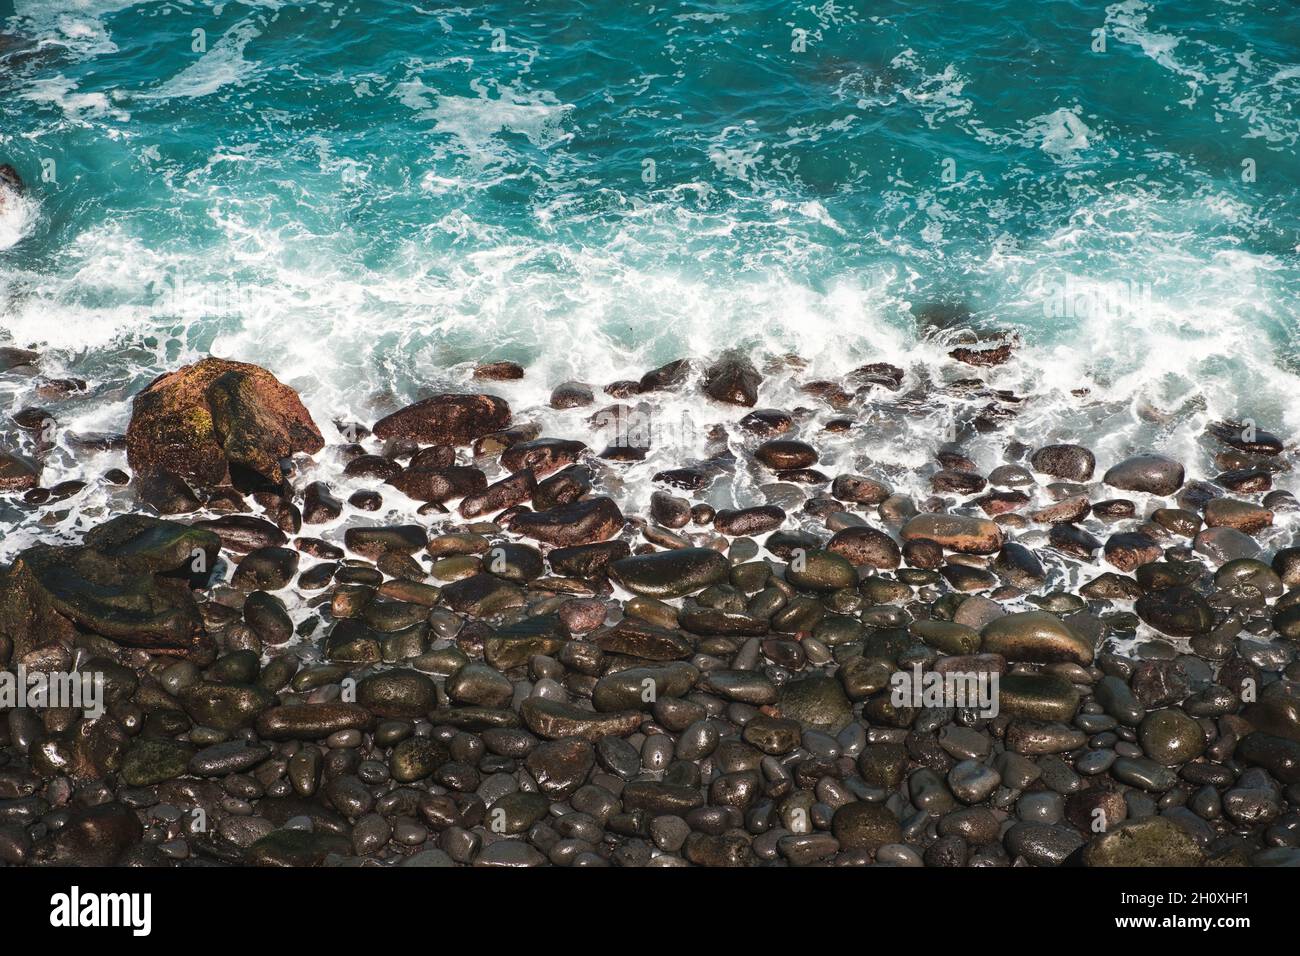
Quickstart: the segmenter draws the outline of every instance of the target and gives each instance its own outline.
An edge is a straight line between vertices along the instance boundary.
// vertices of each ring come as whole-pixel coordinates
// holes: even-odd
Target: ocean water
[[[324,431],[335,418],[369,421],[434,389],[467,387],[476,361],[512,358],[529,368],[524,381],[491,386],[549,434],[580,436],[588,411],[556,413],[543,407],[552,386],[571,378],[601,386],[673,360],[742,346],[768,371],[760,405],[821,407],[797,386],[880,360],[908,369],[902,394],[848,410],[861,424],[850,436],[822,439],[826,468],[876,470],[905,487],[945,434],[965,441],[982,467],[998,463],[1006,442],[1086,441],[1102,463],[1153,447],[1210,468],[1198,437],[1213,418],[1249,418],[1285,436],[1300,431],[1300,4],[1293,0],[1043,0],[600,2],[545,0],[446,6],[433,2],[0,0],[0,154],[30,185],[0,207],[0,343],[41,348],[44,375],[85,378],[89,393],[56,403],[37,401],[31,381],[1,377],[0,404],[49,407],[65,432],[124,431],[132,394],[160,372],[209,353],[260,363],[298,389]],[[945,359],[952,335],[916,318],[933,302],[970,314],[964,325],[1018,335],[1016,361],[978,374],[1024,400],[1020,414],[991,437],[970,431],[968,402],[945,384],[977,373]],[[690,392],[661,399],[653,460],[602,475],[610,492],[644,500],[651,472],[707,453],[706,427],[741,415]],[[64,536],[128,502],[96,483],[57,510],[2,506],[0,558],[34,537]],[[74,452],[63,436],[47,458],[45,484],[122,464],[122,454]],[[783,494],[740,472],[711,492],[721,504]],[[328,450],[320,471],[348,491]]]

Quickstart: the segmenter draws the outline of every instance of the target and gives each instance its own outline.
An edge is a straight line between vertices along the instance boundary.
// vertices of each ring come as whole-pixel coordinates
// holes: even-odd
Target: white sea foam
[[[261,35],[261,30],[253,18],[245,18],[231,27],[196,61],[156,88],[136,95],[143,99],[199,98],[211,95],[228,86],[241,86],[253,79],[257,72],[258,64],[245,58],[245,50],[249,43]]]
[[[27,236],[35,222],[38,211],[38,204],[30,196],[16,192],[0,184],[0,250],[9,249]]]
[[[912,399],[894,407],[901,395],[879,392],[849,414],[861,423],[849,437],[814,431],[827,473],[868,470],[923,498],[929,491],[913,470],[926,468],[959,406],[941,385],[971,372],[948,362],[943,341],[918,337],[904,316],[911,299],[910,276],[890,267],[812,287],[789,276],[720,279],[634,265],[610,252],[515,240],[459,254],[447,268],[431,274],[426,250],[415,244],[378,271],[361,271],[321,247],[312,255],[231,216],[225,225],[259,269],[240,300],[240,314],[217,318],[225,331],[210,342],[212,353],[263,364],[300,391],[318,423],[355,418],[367,423],[430,389],[472,387],[470,368],[484,359],[517,358],[529,368],[525,380],[487,386],[510,400],[518,419],[540,421],[544,434],[580,437],[597,447],[610,436],[593,433],[585,421],[593,409],[557,412],[546,405],[551,387],[573,377],[595,384],[633,377],[673,357],[708,358],[731,346],[745,347],[760,365],[794,352],[807,366],[767,366],[761,405],[821,407],[820,420],[835,414],[796,388],[811,379],[836,380],[866,361],[889,361],[906,369]],[[993,437],[969,436],[968,450],[986,470],[999,463],[1006,441],[1078,440],[1094,446],[1102,464],[1153,446],[1207,468],[1196,438],[1210,419],[1254,415],[1264,426],[1290,435],[1300,428],[1291,399],[1300,383],[1267,342],[1245,341],[1233,330],[1233,314],[1271,300],[1277,264],[1267,256],[1237,251],[1207,262],[1170,256],[1153,263],[1152,295],[1137,299],[1140,314],[1104,308],[1073,317],[1075,331],[1053,342],[1029,340],[1010,365],[984,371],[991,387],[1010,389],[1025,398],[1024,410]],[[60,299],[75,290],[124,293],[201,264],[153,252],[106,226],[68,254],[80,265],[62,287],[46,284],[20,306],[11,326],[15,338],[74,350],[182,322],[197,332],[203,323],[139,308],[78,307]],[[745,411],[709,403],[693,387],[632,402],[653,416],[658,445],[647,462],[601,469],[604,485],[632,510],[645,505],[655,471],[705,456],[710,424],[735,421]],[[1010,303],[1029,315],[1067,275],[1052,261],[1051,244],[990,267],[1004,270]],[[742,469],[719,478],[708,496],[716,505],[746,505],[768,500],[770,478]],[[64,423],[73,432],[122,429],[130,408],[125,392],[119,402],[84,403]],[[121,464],[117,452],[88,457],[67,452],[51,459],[46,483]],[[173,367],[208,350],[183,331],[172,341],[192,344],[143,358],[141,369]],[[60,522],[8,535],[2,547],[7,555],[28,539],[74,533],[83,519],[72,514]],[[346,495],[366,482],[341,476],[341,462],[327,450],[307,476],[323,478]],[[1102,298],[1114,277],[1079,273],[1071,277],[1084,295]],[[388,509],[367,520],[413,517],[417,504],[387,490]],[[110,492],[92,487],[71,511],[92,516],[95,497]],[[489,236],[461,213],[458,228]],[[117,270],[105,265],[109,248],[119,250]]]
[[[1251,128],[1246,138],[1260,139],[1276,148],[1293,147],[1300,141],[1300,118],[1289,108],[1298,92],[1293,81],[1297,75],[1293,64],[1272,64],[1256,59],[1254,50],[1230,56],[1206,42],[1196,42],[1151,28],[1147,20],[1156,8],[1144,0],[1123,0],[1106,7],[1106,28],[1121,43],[1136,46],[1145,55],[1164,69],[1186,81],[1190,95],[1179,104],[1192,109],[1208,91],[1216,108],[1244,119]]]
[[[130,118],[127,112],[115,107],[107,94],[100,92],[85,93],[79,92],[76,83],[62,74],[32,81],[21,95],[22,99],[37,104],[57,107],[68,121],[86,124],[97,119],[110,119],[117,122],[126,122]]]

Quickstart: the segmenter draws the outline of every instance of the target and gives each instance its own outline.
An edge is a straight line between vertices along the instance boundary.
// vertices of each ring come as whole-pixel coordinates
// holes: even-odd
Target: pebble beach
[[[7,711],[1,851],[7,864],[377,866],[1293,866],[1298,849],[1300,548],[1279,546],[1298,509],[1287,483],[1293,452],[1278,436],[1237,423],[1211,423],[1192,463],[1144,449],[1113,463],[1074,443],[1002,443],[997,423],[1015,414],[1016,396],[987,392],[978,371],[1016,358],[1006,345],[953,349],[952,384],[973,415],[955,442],[937,442],[903,494],[879,471],[824,466],[830,444],[850,451],[863,422],[913,414],[907,370],[876,362],[843,382],[805,384],[806,404],[765,407],[765,375],[743,354],[671,363],[630,381],[555,384],[550,409],[580,410],[590,429],[546,435],[490,390],[530,374],[509,361],[476,366],[469,377],[484,391],[433,394],[373,422],[315,423],[294,392],[261,367],[211,358],[160,377],[133,399],[124,468],[89,477],[146,506],[96,524],[77,540],[19,551],[0,579],[0,652],[11,668],[99,675],[105,713],[15,708]],[[664,392],[688,398],[711,416],[706,458],[657,461],[640,428],[599,445],[609,420],[631,422]],[[10,506],[56,517],[69,487],[42,485],[38,460],[5,456]],[[926,673],[986,682],[982,700],[925,692],[906,683]],[[707,501],[714,483],[745,478],[756,494],[744,507],[716,508]],[[656,490],[642,501],[621,493],[619,471],[651,460]],[[40,377],[40,355],[6,350],[7,375]],[[312,479],[320,461],[341,463],[346,488]],[[55,415],[35,408],[14,416],[54,427]],[[1003,461],[985,469],[969,456],[999,448]]]

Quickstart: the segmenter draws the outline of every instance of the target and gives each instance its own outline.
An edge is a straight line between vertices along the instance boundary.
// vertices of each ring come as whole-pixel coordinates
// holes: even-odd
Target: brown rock
[[[478,494],[487,488],[486,476],[480,469],[466,466],[454,466],[440,469],[423,469],[412,467],[389,479],[388,483],[409,497],[418,501],[441,503]]]
[[[1250,503],[1228,498],[1217,498],[1205,504],[1204,513],[1206,525],[1211,528],[1220,527],[1233,528],[1246,534],[1252,534],[1273,524],[1273,511]]]
[[[459,446],[466,445],[483,436],[506,429],[511,423],[511,411],[507,402],[499,397],[485,394],[438,394],[408,406],[382,419],[374,425],[374,434],[381,439],[404,438],[424,443]]]
[[[252,365],[212,357],[157,378],[135,398],[126,438],[129,465],[146,484],[181,480],[201,490],[242,482],[252,475],[275,486],[286,479],[280,461],[296,453],[314,454],[324,446],[322,436],[294,390],[280,383],[270,372]]]
[[[519,364],[509,361],[498,361],[477,366],[473,371],[473,378],[477,380],[498,381],[518,380],[524,378],[524,369]]]
[[[546,511],[536,512],[522,512],[511,517],[509,527],[514,533],[558,547],[567,547],[604,541],[621,531],[624,524],[624,517],[612,499],[603,496],[575,502]]]
[[[719,402],[750,407],[756,404],[762,377],[749,360],[737,352],[728,352],[704,372],[703,388],[708,395]]]
[[[864,525],[841,529],[831,539],[827,547],[828,551],[843,556],[856,566],[866,566],[884,570],[891,570],[898,567],[901,559],[900,547],[887,533]]]
[[[537,487],[536,479],[531,469],[525,468],[489,486],[481,492],[466,496],[459,506],[460,515],[465,518],[472,518],[501,511],[523,503],[531,499]]]
[[[1003,542],[1001,529],[991,520],[958,515],[920,514],[910,519],[902,529],[903,541],[918,539],[933,540],[947,549],[963,553],[990,554],[999,550]]]
[[[27,491],[35,487],[39,483],[41,472],[40,464],[0,450],[0,493],[11,493]]]

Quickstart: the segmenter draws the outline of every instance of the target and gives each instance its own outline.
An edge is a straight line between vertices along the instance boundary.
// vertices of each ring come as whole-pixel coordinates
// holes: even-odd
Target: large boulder
[[[142,648],[150,652],[204,660],[210,655],[212,646],[190,587],[202,581],[215,563],[221,543],[214,533],[143,515],[122,515],[90,531],[81,546],[36,546],[21,553],[9,568],[0,569],[0,634],[12,640],[15,658],[52,641],[72,642],[79,633],[92,633],[126,646]]]
[[[165,513],[192,509],[183,489],[198,492],[231,485],[244,490],[280,485],[287,477],[282,462],[296,453],[313,454],[324,447],[323,437],[296,393],[261,367],[212,357],[159,377],[136,396],[127,433],[128,462],[136,472],[145,498]]]

